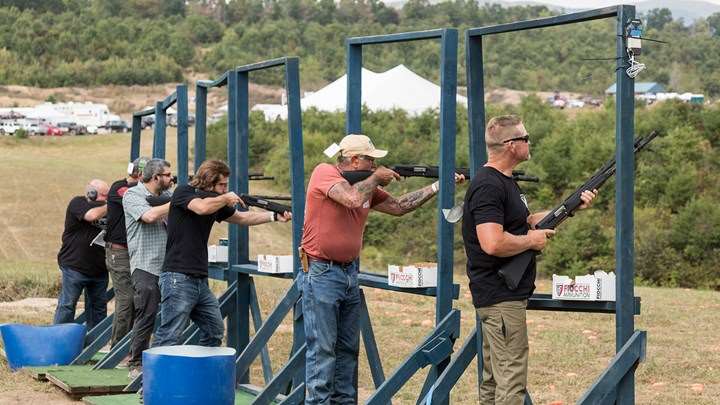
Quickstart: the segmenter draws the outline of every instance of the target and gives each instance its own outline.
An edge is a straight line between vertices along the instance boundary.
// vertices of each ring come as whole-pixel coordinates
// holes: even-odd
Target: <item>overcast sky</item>
[[[626,0],[622,1],[616,0],[541,0],[524,0],[527,1],[532,1],[552,4],[568,8],[593,8],[619,4],[619,3],[630,4],[636,4],[642,2],[641,0]],[[720,0],[702,0],[706,2],[720,5]],[[519,0],[505,0],[508,1],[521,1]]]

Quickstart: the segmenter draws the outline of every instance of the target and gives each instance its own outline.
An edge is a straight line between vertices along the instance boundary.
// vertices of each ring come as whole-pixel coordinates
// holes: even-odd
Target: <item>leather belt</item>
[[[316,257],[309,255],[308,254],[308,258],[312,261],[318,262],[320,263],[338,266],[343,268],[348,267],[353,264],[355,263],[355,259],[347,262],[342,262],[321,258]]]

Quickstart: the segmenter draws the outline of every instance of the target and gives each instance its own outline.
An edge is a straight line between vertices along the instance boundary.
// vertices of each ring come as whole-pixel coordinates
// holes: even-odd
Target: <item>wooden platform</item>
[[[131,394],[112,395],[98,396],[89,396],[83,398],[83,403],[91,405],[141,405],[140,399],[137,393]],[[251,404],[255,397],[251,394],[243,391],[236,391],[235,401],[234,405],[247,405]]]
[[[47,371],[45,375],[48,380],[63,390],[74,398],[79,399],[84,396],[89,395],[98,395],[118,393],[122,393],[124,388],[130,383],[127,369],[113,369],[93,370],[84,367],[72,366],[72,368],[55,369]]]

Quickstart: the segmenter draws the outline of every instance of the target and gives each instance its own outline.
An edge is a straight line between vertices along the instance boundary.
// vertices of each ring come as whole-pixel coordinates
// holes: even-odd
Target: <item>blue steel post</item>
[[[485,140],[485,112],[484,89],[484,72],[482,42],[482,36],[471,36],[466,31],[466,70],[468,98],[468,127],[470,162],[470,171],[473,175],[487,160],[487,154]],[[477,383],[479,388],[482,381],[482,373],[483,365],[482,348],[483,340],[481,319],[476,315],[476,326],[475,330],[477,335],[476,342],[476,348],[478,376]]]
[[[206,148],[207,98],[207,88],[196,84],[195,106],[196,104],[195,115],[196,119],[195,124],[195,136],[194,167],[194,172],[197,172],[197,170],[206,157]]]
[[[484,136],[485,128],[484,78],[482,44],[482,36],[471,36],[466,33],[466,69],[468,100],[468,120],[469,126],[468,130],[469,138],[470,168],[472,175],[487,161],[487,154]]]
[[[625,27],[635,16],[635,6],[618,6],[616,53],[617,59],[616,128],[616,160],[617,164],[616,197],[616,267],[618,274],[616,286],[616,352],[620,350],[634,333],[633,289],[634,275],[634,224],[633,220],[634,198],[634,155],[633,151],[634,135],[634,80],[627,75],[625,70],[629,64],[625,40]],[[629,371],[618,385],[617,404],[634,404],[634,371]]]
[[[441,69],[440,73],[441,89],[440,118],[440,186],[437,211],[438,219],[437,232],[439,240],[438,259],[438,283],[436,305],[436,325],[452,310],[453,257],[453,224],[443,219],[442,209],[450,209],[454,204],[455,184],[454,180],[456,139],[456,110],[457,88],[457,56],[458,34],[457,29],[445,29],[441,38]]]
[[[298,248],[301,243],[305,206],[303,141],[302,136],[302,119],[300,101],[299,58],[288,58],[285,67],[285,80],[288,99],[288,123],[290,152],[292,209],[293,213],[292,230],[293,228],[292,239],[295,277],[301,268]],[[295,308],[293,335],[293,354],[305,341],[303,320],[301,313],[301,308]]]
[[[237,124],[237,147],[233,152],[236,156],[232,168],[235,178],[236,193],[248,194],[249,189],[249,87],[248,72],[237,72],[236,96],[237,102],[236,108]],[[249,274],[239,273],[238,278],[238,292],[236,297],[238,316],[238,331],[237,352],[240,353],[248,345],[250,338],[250,278]],[[245,226],[238,229],[237,264],[249,264],[249,228]],[[249,374],[237,376],[240,383],[249,383]]]
[[[153,146],[152,157],[165,159],[165,149],[166,127],[166,113],[162,101],[157,101],[155,108],[155,118],[154,131]]]
[[[178,185],[186,184],[188,179],[188,151],[189,147],[188,142],[188,96],[187,85],[177,85],[176,91],[177,101],[176,105],[177,109],[177,167]]]
[[[357,133],[361,133],[362,91],[362,45],[356,44],[347,44],[347,80],[346,125],[346,134]]]
[[[229,190],[239,193],[239,180],[240,173],[236,170],[237,154],[238,124],[237,103],[238,105],[238,75],[237,71],[233,70],[228,72],[227,84],[228,88],[227,151],[228,162],[231,172],[229,183]],[[229,229],[228,234],[228,264],[230,267],[239,263],[239,246],[240,242],[239,231],[239,225],[233,224],[228,224]],[[233,304],[234,309],[229,312],[227,324],[228,325],[227,338],[228,346],[234,348],[240,353],[238,345],[239,317],[239,312],[237,306],[237,301]],[[238,280],[238,275],[234,272],[228,272],[228,286]],[[236,296],[240,294],[240,290],[238,288]]]
[[[141,127],[142,117],[133,115],[132,128],[131,138],[131,142],[130,161],[133,161],[139,157],[140,149]]]

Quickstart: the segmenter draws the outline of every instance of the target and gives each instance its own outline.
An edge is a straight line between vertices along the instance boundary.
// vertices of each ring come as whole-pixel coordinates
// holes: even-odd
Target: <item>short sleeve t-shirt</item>
[[[88,201],[84,196],[76,196],[70,202],[66,210],[64,229],[62,236],[62,245],[58,255],[58,264],[62,267],[68,267],[92,277],[101,276],[107,273],[105,262],[105,251],[101,246],[91,245],[92,240],[101,232],[100,228],[83,219],[85,215],[92,208],[103,206],[103,202]]]
[[[329,190],[335,185],[341,182],[348,182],[342,176],[338,168],[332,164],[322,163],[314,169],[308,185],[302,243],[303,249],[311,256],[323,259],[344,262],[352,261],[358,257],[361,249],[365,225],[371,208],[385,201],[389,195],[378,187],[369,201],[359,208],[353,209],[348,208],[331,199],[328,195]]]
[[[177,272],[201,276],[207,276],[208,268],[207,244],[214,221],[220,222],[235,214],[235,208],[224,206],[213,214],[205,215],[198,215],[187,207],[192,199],[214,197],[218,194],[197,189],[189,185],[183,185],[176,188],[171,199],[168,217],[167,240],[163,271]]]
[[[116,181],[112,184],[108,192],[107,209],[107,225],[105,239],[106,242],[121,244],[127,244],[125,222],[122,201],[124,195],[127,190],[135,184],[129,185],[126,179]]]
[[[520,188],[512,178],[491,167],[481,167],[473,178],[465,196],[462,231],[466,254],[468,259],[466,269],[470,281],[469,285],[475,307],[484,307],[505,301],[522,300],[529,298],[534,290],[535,270],[535,259],[530,262],[516,290],[512,291],[508,289],[504,281],[498,273],[499,268],[511,259],[489,255],[482,250],[476,232],[476,226],[485,223],[496,223],[503,226],[504,231],[514,235],[525,235],[529,230],[527,219],[530,213],[524,196]]]

